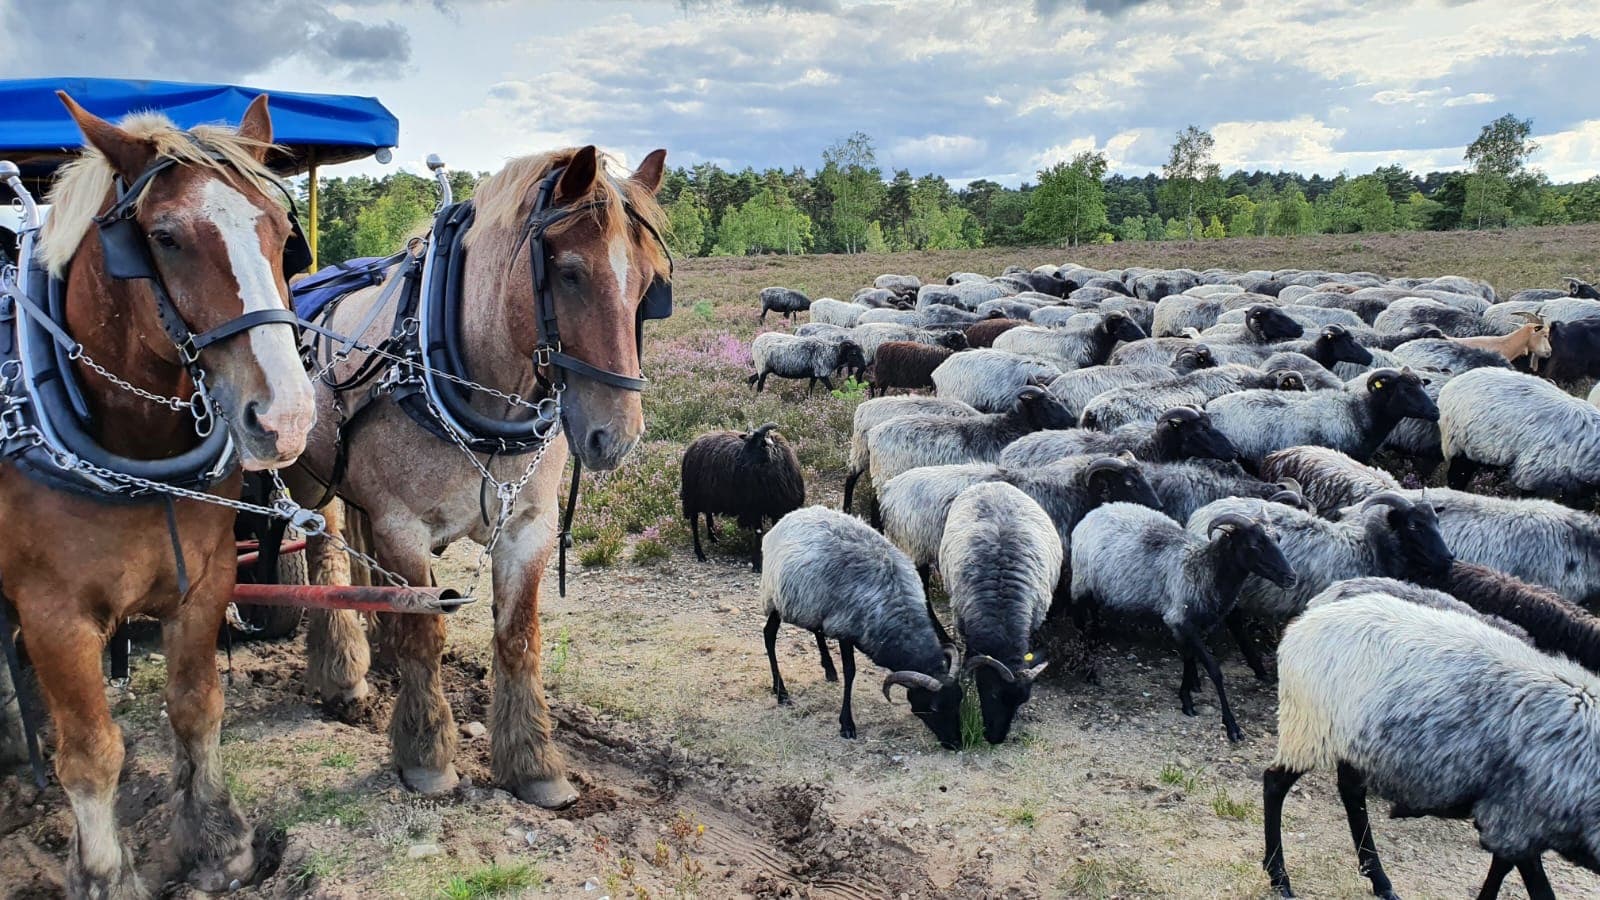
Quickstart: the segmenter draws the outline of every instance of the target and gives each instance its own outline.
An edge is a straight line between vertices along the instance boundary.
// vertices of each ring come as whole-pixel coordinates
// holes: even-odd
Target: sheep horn
[[[1194,340],[1199,340],[1202,336],[1199,330],[1191,326],[1184,329],[1182,336]]]
[[[768,422],[759,426],[749,433],[749,438],[759,439],[764,437],[769,433],[777,429],[778,427],[777,423],[772,422]]]
[[[1412,502],[1404,496],[1394,491],[1382,491],[1365,498],[1364,504],[1373,504],[1382,505],[1398,509],[1408,509],[1413,506]]]
[[[1049,665],[1048,661],[1043,661],[1037,665],[1023,670],[1017,674],[1018,678],[1025,684],[1032,683],[1042,672]]]
[[[949,681],[954,679],[959,671],[958,665],[959,661],[959,651],[954,643],[948,643],[943,645],[943,650],[946,662],[946,673],[945,680]]]
[[[1030,384],[1020,389],[1017,395],[1017,401],[1038,399],[1046,394],[1045,390],[1037,384]]]
[[[883,693],[886,699],[892,702],[891,689],[896,685],[912,688],[919,688],[931,691],[939,691],[944,687],[943,683],[933,677],[921,672],[904,670],[893,672],[887,676],[883,684]]]
[[[1092,477],[1102,472],[1122,472],[1127,470],[1130,466],[1128,462],[1119,456],[1109,456],[1097,459],[1089,465],[1085,473],[1087,477]]]
[[[1288,476],[1278,479],[1278,483],[1287,490],[1292,491],[1297,494],[1304,495],[1304,491],[1302,485],[1297,479]]]
[[[1004,680],[1008,683],[1015,683],[1017,679],[1016,674],[1002,662],[984,654],[980,654],[968,657],[962,669],[963,673],[969,673],[979,666],[991,667]]]
[[[1208,527],[1207,534],[1208,539],[1220,529],[1238,528],[1255,526],[1259,524],[1248,517],[1238,513],[1224,513],[1213,519]]]

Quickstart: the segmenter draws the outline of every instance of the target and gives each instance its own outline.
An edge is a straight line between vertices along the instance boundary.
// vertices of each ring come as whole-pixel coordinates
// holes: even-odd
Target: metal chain
[[[82,344],[76,344],[68,350],[67,356],[70,360],[79,361],[115,386],[149,401],[165,406],[175,411],[195,408],[198,400],[204,397],[199,389],[189,398],[171,397],[153,393],[129,382],[105,368],[86,353]]]

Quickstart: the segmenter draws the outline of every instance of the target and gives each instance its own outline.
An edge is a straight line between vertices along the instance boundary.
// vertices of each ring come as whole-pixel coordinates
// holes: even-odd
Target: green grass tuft
[[[1160,782],[1167,785],[1181,788],[1187,793],[1193,793],[1200,782],[1198,773],[1191,773],[1178,765],[1169,763],[1163,767],[1159,775]]]
[[[473,900],[500,896],[524,889],[537,887],[543,884],[545,878],[534,866],[526,864],[502,866],[497,863],[469,873],[451,878],[440,890],[440,896],[446,900]]]
[[[1221,818],[1242,821],[1247,821],[1254,818],[1256,810],[1255,804],[1248,801],[1235,801],[1228,794],[1225,789],[1219,786],[1212,800],[1212,807],[1217,816]]]
[[[974,685],[969,680],[965,685],[960,711],[961,747],[965,750],[978,749],[989,746],[985,740],[981,709]]]

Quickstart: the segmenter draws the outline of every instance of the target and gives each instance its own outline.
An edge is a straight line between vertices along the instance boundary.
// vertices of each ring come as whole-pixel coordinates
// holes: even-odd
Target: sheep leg
[[[751,559],[751,567],[753,572],[759,573],[762,571],[763,559],[763,550],[762,546],[763,532],[762,524],[758,521],[754,528],[755,544]]]
[[[812,376],[809,380],[806,395],[809,399],[813,394],[814,388],[818,380],[817,376]]]
[[[1236,608],[1225,617],[1225,622],[1229,631],[1240,650],[1248,666],[1259,681],[1270,684],[1275,680],[1266,669],[1259,651],[1247,633],[1242,613]]]
[[[859,479],[863,473],[862,471],[851,471],[847,476],[843,488],[844,498],[841,507],[841,511],[847,512],[851,509],[853,496],[855,487]]]
[[[714,544],[719,543],[719,537],[715,529],[713,515],[711,512],[704,512],[707,537]]]
[[[1075,598],[1072,603],[1074,623],[1084,642],[1087,667],[1084,677],[1085,683],[1099,685],[1098,671],[1095,654],[1098,642],[1098,628],[1091,626],[1091,619],[1096,627],[1099,620],[1095,603],[1091,597]]]
[[[1449,458],[1446,476],[1447,486],[1456,490],[1466,490],[1471,481],[1480,468],[1478,464],[1462,455],[1457,455]]]
[[[1523,879],[1526,890],[1531,900],[1555,900],[1555,895],[1547,877],[1540,856],[1535,856],[1529,859],[1517,863],[1517,868]]]
[[[1398,900],[1391,883],[1383,868],[1374,844],[1366,804],[1366,787],[1361,773],[1348,763],[1341,762],[1338,766],[1338,788],[1341,800],[1345,808],[1352,837],[1357,848],[1359,873],[1371,881],[1373,894],[1384,900]]]
[[[1279,766],[1271,766],[1263,774],[1264,825],[1266,854],[1262,863],[1273,885],[1281,896],[1286,898],[1294,896],[1286,870],[1282,842],[1281,825],[1283,802],[1293,785],[1305,774]]]
[[[835,389],[831,382],[830,377],[825,375],[820,377],[820,379],[825,387],[830,393]]]
[[[1478,900],[1495,900],[1498,896],[1500,888],[1505,878],[1516,865],[1510,860],[1497,854],[1492,857],[1491,865],[1484,882],[1478,895]]]
[[[1183,674],[1179,689],[1180,704],[1183,713],[1187,716],[1193,717],[1197,715],[1193,702],[1192,693],[1198,685],[1198,678],[1197,661],[1191,652],[1184,650],[1182,654],[1183,666]]]
[[[1190,630],[1187,635],[1190,652],[1205,668],[1216,690],[1227,736],[1232,743],[1242,740],[1243,736],[1228,702],[1220,667],[1205,645],[1201,637],[1197,632]]]
[[[693,548],[697,559],[702,562],[706,562],[707,558],[701,546],[699,532],[699,517],[697,513],[690,513],[687,517],[691,528]]]
[[[838,677],[829,652],[824,634],[819,630],[814,632],[820,656],[821,664],[826,682],[837,682]]]
[[[842,738],[851,739],[856,738],[856,730],[852,712],[851,703],[855,673],[854,646],[851,641],[840,639],[841,661],[844,675],[842,707],[840,717],[840,734]]]
[[[764,629],[764,637],[766,649],[769,660],[773,682],[773,690],[779,705],[790,705],[791,701],[780,674],[776,654],[776,637],[781,620],[777,612],[771,612]]]
[[[760,393],[764,391],[765,382],[770,372],[762,372],[756,382],[756,392]]]

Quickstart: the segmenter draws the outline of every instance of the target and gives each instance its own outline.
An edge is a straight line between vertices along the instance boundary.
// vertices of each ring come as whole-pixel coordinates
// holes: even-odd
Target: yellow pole
[[[311,148],[308,152],[309,171],[308,200],[310,222],[307,237],[312,260],[311,271],[315,272],[318,268],[318,236],[319,232],[318,205],[319,191],[318,184],[315,149]]]

